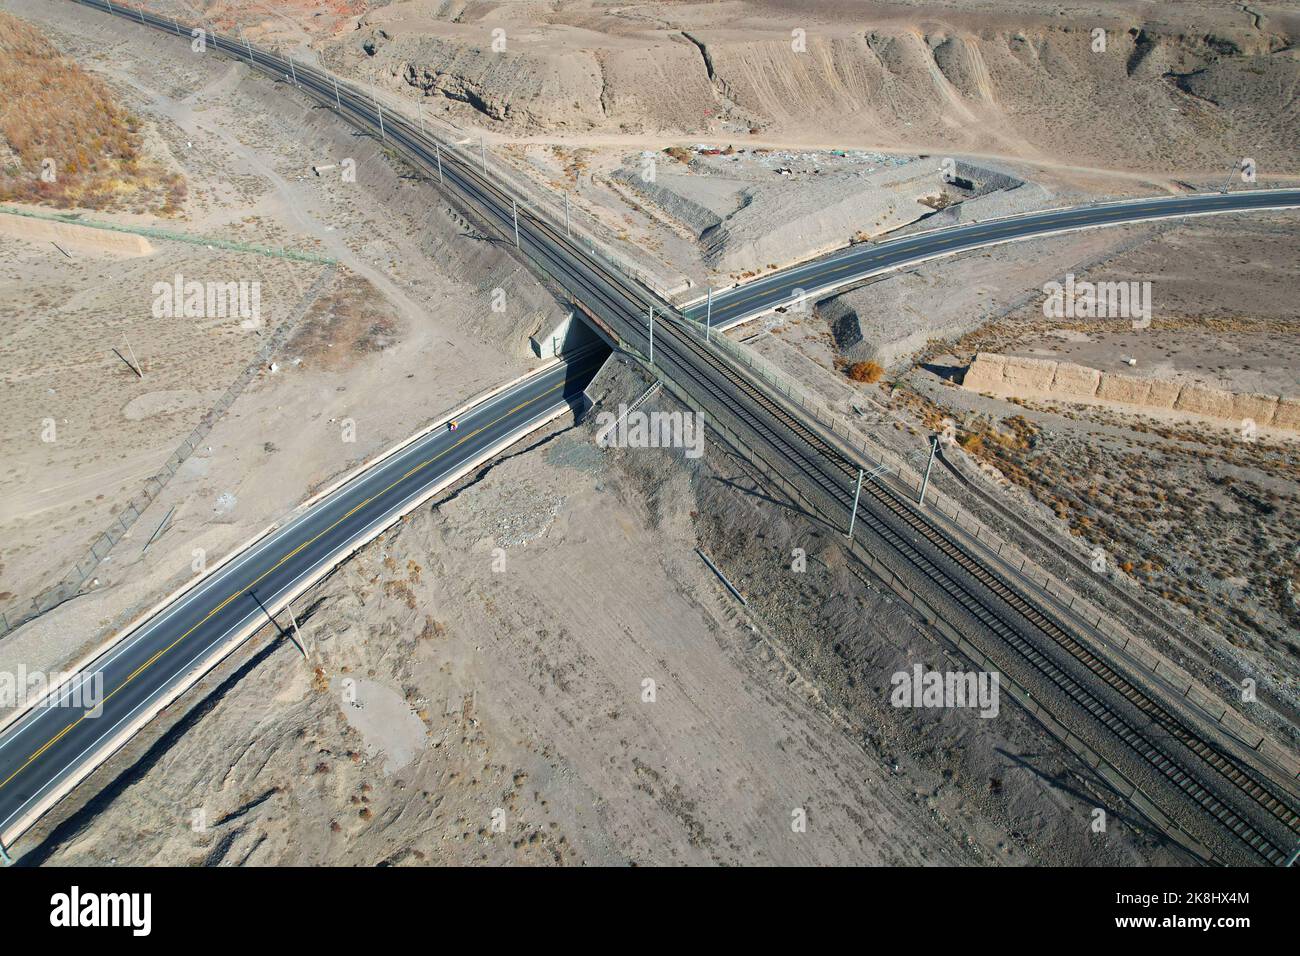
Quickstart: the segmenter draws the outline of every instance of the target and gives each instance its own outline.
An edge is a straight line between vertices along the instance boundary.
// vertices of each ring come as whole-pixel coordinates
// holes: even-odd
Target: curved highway
[[[461,432],[435,432],[354,480],[155,615],[86,672],[104,674],[104,713],[96,717],[54,701],[29,712],[0,736],[0,834],[12,836],[83,776],[219,651],[233,646],[270,609],[421,497],[439,480],[545,416],[578,393],[597,359],[516,387],[463,416]],[[1082,737],[1181,825],[1212,841],[1216,858],[1278,861],[1300,827],[1287,790],[1278,791],[1237,744],[1211,729],[1198,737],[1181,704],[1153,701],[1105,663],[1071,648],[1068,631],[977,561],[926,515],[872,485],[857,517],[867,549],[971,636],[987,637],[1002,670],[1019,669],[1060,702],[1057,718]],[[706,409],[715,423],[732,429],[775,474],[785,475],[818,510],[839,519],[854,503],[852,480],[858,466],[809,422],[704,346],[702,331],[682,323],[671,307],[535,212],[524,209],[491,177],[454,150],[397,116],[380,119],[372,99],[324,74],[230,38],[212,35],[215,48],[292,82],[360,128],[375,133],[439,181],[508,242],[513,238],[525,260],[572,296],[576,305],[611,337],[646,355],[648,308],[656,315],[653,352],[655,369]],[[1200,213],[1300,206],[1300,191],[1184,197],[1054,211],[918,235],[875,246],[860,246],[715,297],[715,322],[774,307],[803,289],[807,294],[884,269],[986,244],[1065,229],[1196,213],[1189,201],[1208,202]],[[185,28],[173,21],[114,4],[111,11],[178,34]],[[691,318],[702,318],[702,302],[686,310]],[[76,0],[104,11],[104,0]]]
[[[465,468],[491,455],[492,451],[576,403],[606,353],[596,348],[582,357],[527,378],[459,416],[455,433],[442,426],[339,487],[310,509],[203,579],[78,673],[55,694],[9,726],[0,739],[0,839],[14,839],[57,798],[125,742],[132,731],[264,623],[319,572],[330,567]]]
[[[713,293],[711,311],[705,298],[695,299],[681,311],[689,319],[703,324],[707,314],[712,328],[727,328],[763,312],[882,273],[909,266],[931,258],[952,255],[980,247],[1040,237],[1060,232],[1186,216],[1300,208],[1300,189],[1283,190],[1262,190],[1150,198],[1057,209],[939,229],[879,243],[864,243],[739,286]]]

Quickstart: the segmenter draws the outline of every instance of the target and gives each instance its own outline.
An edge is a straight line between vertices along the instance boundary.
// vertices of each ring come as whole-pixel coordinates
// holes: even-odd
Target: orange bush
[[[848,375],[853,381],[871,384],[879,381],[883,374],[883,368],[875,361],[856,362],[848,369]]]

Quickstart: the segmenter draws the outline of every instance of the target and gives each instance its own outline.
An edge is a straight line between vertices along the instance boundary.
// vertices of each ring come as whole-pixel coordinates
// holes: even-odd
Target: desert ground
[[[311,666],[272,631],[207,679],[193,707],[178,707],[104,769],[100,794],[40,825],[39,862],[146,861],[181,864],[913,864],[1153,864],[1178,859],[1174,851],[1123,816],[1103,835],[1089,833],[1091,807],[1109,806],[1107,789],[1009,707],[989,721],[970,711],[896,710],[878,693],[889,672],[944,658],[898,599],[852,574],[827,529],[757,488],[741,460],[715,444],[695,463],[673,450],[601,448],[591,415],[532,437],[365,548],[314,592],[298,620],[316,657]],[[630,401],[650,382],[617,361],[589,390],[598,408]],[[712,554],[750,602],[740,607],[695,552]],[[801,545],[810,555],[806,573],[791,572],[788,555]],[[790,828],[795,810],[808,814],[804,833]],[[653,703],[642,696],[646,678],[656,681]]]
[[[711,433],[705,457],[598,445],[593,414],[640,397],[652,382],[617,355],[588,390],[594,409],[532,435],[362,549],[304,597],[298,620],[316,656],[310,665],[268,628],[208,676],[22,839],[28,862],[181,864],[748,864],[1163,865],[1186,858],[1114,799],[1106,784],[1012,705],[990,720],[962,711],[889,707],[888,675],[914,666],[959,666],[929,626],[844,555],[832,530],[768,489]],[[17,621],[137,504],[141,513],[71,599],[0,637],[0,668],[56,669],[110,639],[165,595],[436,415],[539,364],[529,338],[563,318],[566,306],[429,183],[303,97],[224,58],[189,55],[185,43],[68,4],[0,0],[102,90],[103,116],[138,129],[141,188],[4,193],[6,206],[152,232],[139,253],[0,234],[0,386],[6,456],[0,472],[0,612]],[[320,63],[473,149],[480,139],[512,186],[554,210],[567,194],[577,226],[656,287],[684,299],[830,250],[953,222],[1133,195],[1296,182],[1296,13],[1280,5],[969,3],[679,3],[214,2],[150,4]],[[1193,413],[962,386],[976,354],[1034,358],[1232,392],[1300,398],[1295,213],[1213,217],[1068,234],[929,262],[742,325],[728,339],[854,426],[861,438],[923,468],[930,435],[951,428],[932,482],[1234,707],[1244,678],[1260,687],[1245,716],[1294,752],[1298,739],[1300,437]],[[1066,276],[1152,283],[1151,325],[1045,318],[1043,285]],[[259,327],[153,315],[154,285],[177,277],[260,283]],[[176,470],[146,503],[140,491],[178,453]],[[703,552],[747,599],[741,606],[702,560]],[[1112,813],[1108,833],[1089,831],[1093,808]],[[1249,155],[1259,181],[1243,184],[1233,167]],[[8,176],[27,160],[16,147],[0,155]],[[962,183],[940,176],[953,157]],[[677,407],[661,392],[646,408]]]
[[[1040,4],[817,2],[646,3],[632,7],[590,0],[560,5],[441,2],[263,4],[233,0],[204,8],[202,17],[218,29],[234,29],[366,84],[388,107],[418,114],[470,143],[481,138],[527,183],[536,202],[553,205],[567,192],[573,212],[674,291],[683,283],[724,285],[933,213],[923,201],[941,194],[940,161],[949,157],[1028,185],[994,191],[966,209],[982,217],[1084,200],[1222,185],[1242,158],[1254,159],[1260,182],[1294,182],[1298,118],[1290,95],[1300,70],[1292,43],[1298,15],[1286,5],[1230,6],[1203,0],[1170,7],[1146,3]],[[158,0],[156,10],[192,19],[190,4]],[[653,183],[640,179],[648,160],[656,172]]]
[[[527,337],[559,306],[488,243],[463,238],[464,222],[437,201],[407,202],[404,194],[430,188],[412,182],[373,145],[301,103],[287,103],[270,84],[248,83],[245,69],[223,60],[195,58],[179,70],[158,54],[127,57],[103,48],[112,31],[89,40],[66,26],[68,13],[32,3],[25,8],[73,53],[80,50],[130,107],[149,117],[150,138],[183,164],[189,189],[185,219],[164,222],[200,242],[155,241],[149,257],[85,254],[69,260],[54,245],[6,237],[6,305],[16,329],[4,344],[7,446],[4,575],[8,614],[65,574],[252,362],[253,378],[97,572],[100,588],[115,592],[123,564],[148,566],[138,595],[164,594],[189,576],[195,546],[217,558],[279,518],[321,485],[408,436],[432,415],[519,374],[535,361]],[[176,277],[260,282],[263,326],[247,331],[239,320],[154,319],[152,285]],[[321,259],[310,263],[207,245],[205,236],[263,249],[307,252]],[[356,161],[356,183],[315,176],[311,165],[348,158]],[[139,596],[89,619],[91,629],[125,622]],[[84,218],[129,225],[142,221],[135,213],[97,211]],[[261,361],[260,346],[275,334],[285,339],[272,362]],[[174,505],[167,529],[143,555],[142,548]],[[45,418],[56,420],[56,442],[40,441]],[[78,631],[58,625],[60,655]],[[489,308],[495,288],[505,289],[505,312]],[[144,377],[136,377],[113,349],[140,363]],[[60,308],[19,311],[18,304],[36,301]],[[353,420],[352,441],[344,441],[343,420]],[[391,402],[365,401],[381,389]]]

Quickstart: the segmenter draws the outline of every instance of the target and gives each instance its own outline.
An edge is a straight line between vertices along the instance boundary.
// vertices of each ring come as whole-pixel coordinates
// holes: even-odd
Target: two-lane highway
[[[987,654],[1004,674],[1034,683],[1036,705],[1076,740],[1088,740],[1091,764],[1104,760],[1141,808],[1167,832],[1194,832],[1213,859],[1279,862],[1300,831],[1289,785],[1278,786],[1241,745],[1193,716],[1181,702],[1144,691],[1144,682],[1085,649],[1049,608],[1040,608],[1017,581],[983,565],[951,530],[884,487],[871,483],[859,505],[856,540],[909,595],[922,594],[934,612]],[[396,114],[380,117],[374,98],[327,74],[232,38],[212,35],[208,45],[285,80],[397,151],[518,252],[521,259],[563,289],[587,317],[628,348],[648,357],[648,310],[655,312],[654,372],[708,414],[709,425],[728,428],[768,474],[778,475],[816,512],[837,525],[856,502],[853,481],[861,464],[816,423],[765,385],[703,343],[702,330],[687,323],[659,296],[619,271],[551,216],[526,208],[500,179],[482,168],[479,161]],[[179,35],[189,31],[180,23],[114,4],[113,12]],[[826,284],[809,274],[788,279],[786,296],[797,286],[810,292]],[[228,620],[247,617],[237,596],[212,613]],[[957,245],[952,234],[937,233],[939,254]],[[988,227],[1013,232],[1024,227],[1004,219]],[[840,255],[864,255],[879,247],[860,247]],[[781,294],[780,279],[770,280],[772,295]],[[44,751],[30,766],[35,774],[45,758]],[[763,286],[757,282],[738,294],[749,295]],[[63,740],[50,738],[51,749],[64,749]],[[77,0],[106,10],[98,0]],[[1131,208],[1128,221],[1142,213]]]
[[[268,620],[266,609],[277,610],[310,580],[369,539],[469,465],[483,460],[495,449],[581,401],[580,395],[607,352],[598,347],[567,364],[561,364],[528,378],[459,416],[456,432],[441,426],[347,483],[305,512],[202,580],[80,672],[52,696],[11,725],[0,739],[0,840],[20,834],[54,800],[120,746],[135,728]],[[102,701],[76,691],[94,677],[102,682]]]
[[[706,298],[696,299],[681,311],[690,320],[703,323],[708,312],[710,327],[724,329],[779,306],[789,306],[880,273],[896,270],[933,258],[953,255],[986,246],[1043,237],[1060,232],[1189,216],[1300,208],[1300,189],[1279,189],[1147,198],[1043,211],[940,229],[878,243],[864,243],[733,288],[714,291],[710,310]]]

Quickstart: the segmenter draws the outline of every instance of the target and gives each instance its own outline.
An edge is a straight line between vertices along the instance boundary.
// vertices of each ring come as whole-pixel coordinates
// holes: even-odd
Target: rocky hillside
[[[1044,8],[1031,15],[1009,0],[1002,12],[971,16],[959,3],[916,10],[872,4],[774,7],[755,3],[652,5],[630,11],[596,2],[501,7],[410,0],[373,9],[357,19],[355,31],[319,43],[331,64],[433,105],[455,118],[515,132],[551,131],[804,139],[829,144],[965,149],[1068,162],[1168,170],[1227,170],[1241,156],[1256,158],[1261,173],[1295,171],[1300,124],[1295,102],[1300,66],[1291,20],[1194,3],[1152,12],[1150,5],[1111,5],[1106,15]],[[1105,50],[1099,49],[1098,30],[1105,30]]]

